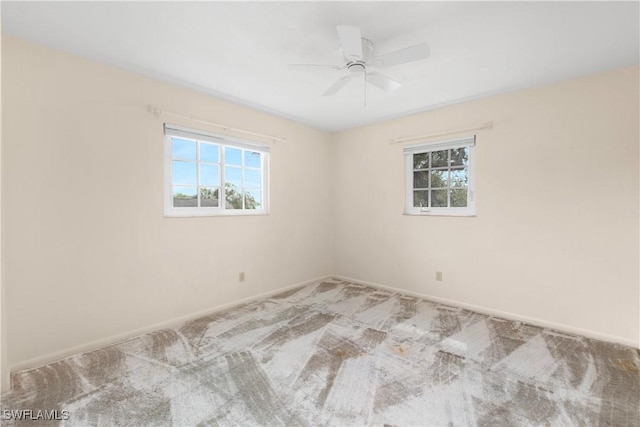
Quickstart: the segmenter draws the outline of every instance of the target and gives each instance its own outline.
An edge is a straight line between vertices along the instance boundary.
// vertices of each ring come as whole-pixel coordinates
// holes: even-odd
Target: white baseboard
[[[525,323],[541,327],[595,339],[614,343],[640,349],[640,342],[621,337],[566,325],[503,311],[481,306],[465,303],[460,301],[437,297],[380,284],[339,275],[333,275],[332,277],[402,294],[416,297],[435,302],[462,308],[488,315]]]
[[[202,317],[230,308],[256,300],[269,297],[285,291],[316,282],[333,276],[327,275],[283,287],[224,304],[153,324],[123,333],[92,341],[88,343],[72,347],[40,356],[15,364],[10,368],[10,372],[37,368],[63,359],[73,355],[95,350],[124,341],[131,338],[151,332],[173,326],[184,322]]]

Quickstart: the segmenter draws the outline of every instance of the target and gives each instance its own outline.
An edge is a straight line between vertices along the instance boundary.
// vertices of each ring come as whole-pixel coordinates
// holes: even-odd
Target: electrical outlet
[[[436,281],[441,281],[443,280],[442,276],[442,272],[438,271],[436,271]]]
[[[244,282],[245,280],[245,274],[244,272],[240,272],[239,275],[239,282]]]

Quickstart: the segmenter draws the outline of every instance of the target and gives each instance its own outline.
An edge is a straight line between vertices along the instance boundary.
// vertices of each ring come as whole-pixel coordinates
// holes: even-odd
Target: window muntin
[[[189,216],[267,214],[267,189],[268,147],[173,126],[165,125],[165,173],[166,177],[165,216]]]
[[[409,214],[469,215],[473,215],[475,211],[473,179],[473,165],[475,138],[469,138],[408,146],[404,150],[406,161],[407,176],[406,181],[406,202],[405,211]]]

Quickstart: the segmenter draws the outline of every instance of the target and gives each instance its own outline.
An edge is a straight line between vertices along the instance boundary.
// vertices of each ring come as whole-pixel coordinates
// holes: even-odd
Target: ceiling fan
[[[374,44],[369,40],[362,37],[360,27],[347,25],[337,25],[337,31],[340,42],[340,48],[345,65],[297,64],[290,64],[288,69],[317,69],[348,70],[349,74],[340,78],[335,82],[324,92],[323,96],[330,96],[335,94],[354,78],[364,77],[365,81],[385,91],[390,92],[400,87],[401,83],[376,71],[368,71],[372,68],[380,68],[412,62],[427,58],[430,53],[428,45],[424,43],[398,50],[378,56],[374,56]]]

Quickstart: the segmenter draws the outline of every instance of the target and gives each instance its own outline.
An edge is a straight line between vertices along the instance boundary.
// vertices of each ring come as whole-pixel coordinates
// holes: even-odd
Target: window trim
[[[475,181],[475,153],[476,139],[475,135],[470,137],[466,137],[409,145],[404,147],[403,152],[405,159],[405,206],[404,215],[431,216],[476,216],[475,204],[476,200]],[[467,197],[467,207],[413,207],[414,194],[413,175],[414,170],[413,163],[413,155],[448,149],[462,148],[468,146],[467,186],[468,190]]]
[[[222,135],[165,123],[163,139],[164,149],[164,217],[197,217],[220,216],[256,216],[269,214],[269,164],[270,146],[243,139]],[[220,165],[220,207],[173,207],[173,184],[172,167],[173,157],[171,137],[180,137],[188,139],[217,144],[219,145]],[[224,146],[246,150],[250,150],[261,153],[262,185],[262,201],[260,209],[228,209],[224,207],[225,200],[224,175]]]

